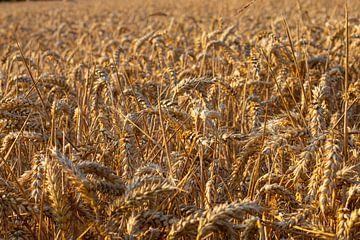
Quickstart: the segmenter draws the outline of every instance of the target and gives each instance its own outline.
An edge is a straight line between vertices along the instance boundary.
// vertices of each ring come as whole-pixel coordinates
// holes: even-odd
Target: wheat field
[[[79,1],[0,3],[0,239],[213,239],[360,239],[360,0],[320,0],[315,2],[308,0],[236,0],[210,1],[122,0],[118,1]]]

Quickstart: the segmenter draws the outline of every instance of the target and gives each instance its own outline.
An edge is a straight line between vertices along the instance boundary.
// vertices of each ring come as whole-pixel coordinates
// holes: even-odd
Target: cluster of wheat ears
[[[189,0],[162,10],[155,4],[171,4],[167,1],[143,2],[130,2],[115,9],[116,3],[107,8],[96,3],[67,2],[55,5],[28,3],[3,5],[0,24],[0,239],[324,239],[360,239],[360,220],[360,54],[360,19],[353,10],[356,1],[351,1],[346,11],[345,3],[338,5],[339,14],[329,14],[318,5],[318,14],[311,14],[307,8],[313,7],[297,1],[277,18],[263,14],[252,16],[252,10],[276,9],[275,1],[266,7],[264,0],[257,5],[256,1],[234,5],[212,1],[194,4]],[[229,16],[214,14],[223,8],[229,10]]]

